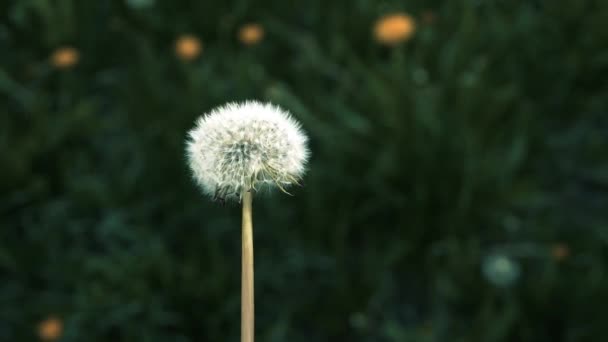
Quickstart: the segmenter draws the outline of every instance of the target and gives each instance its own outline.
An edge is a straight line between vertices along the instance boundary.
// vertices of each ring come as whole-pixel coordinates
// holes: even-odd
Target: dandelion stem
[[[254,342],[254,268],[253,261],[252,206],[252,191],[247,191],[243,194],[242,203],[242,268],[241,319],[241,342]]]

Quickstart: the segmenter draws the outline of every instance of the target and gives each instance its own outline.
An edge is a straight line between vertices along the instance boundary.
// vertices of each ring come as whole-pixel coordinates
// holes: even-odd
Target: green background
[[[257,341],[605,341],[608,337],[608,24],[608,1],[579,0],[375,1],[370,0],[246,1],[151,1],[3,0],[0,4],[0,341],[35,341],[39,322],[52,315],[64,321],[62,341],[238,341],[240,323],[240,210],[237,204],[221,206],[204,197],[191,180],[185,159],[185,137],[199,115],[227,101],[254,99],[271,101],[291,111],[309,135],[312,155],[303,185],[291,197],[276,191],[254,199]],[[404,44],[386,48],[374,40],[373,25],[383,15],[401,10],[419,19],[430,10],[437,18],[431,23],[418,22],[416,34]],[[202,55],[191,62],[180,61],[174,54],[174,40],[185,33],[201,38]],[[53,50],[67,44],[81,52],[78,64],[65,71],[48,63]],[[256,46],[245,46],[235,37],[241,24],[258,21],[267,33]],[[570,252],[556,258],[556,246]]]

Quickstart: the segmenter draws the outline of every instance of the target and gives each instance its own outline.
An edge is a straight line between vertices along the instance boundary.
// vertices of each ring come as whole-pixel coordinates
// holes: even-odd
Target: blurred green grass
[[[311,137],[312,158],[304,186],[292,197],[274,193],[255,199],[257,339],[263,341],[596,341],[606,339],[607,267],[608,141],[608,47],[608,4],[601,1],[475,1],[443,2],[309,1],[305,3],[231,1],[217,2],[25,0],[0,3],[0,340],[21,341],[36,339],[38,322],[55,315],[63,321],[62,341],[164,341],[237,340],[239,312],[239,209],[234,206],[221,207],[203,198],[190,179],[184,157],[184,140],[196,117],[220,103],[253,98],[271,101],[293,111]],[[383,15],[403,11],[418,19],[416,34],[408,41],[390,48],[373,40],[372,27]],[[175,56],[174,41],[187,33],[202,41],[202,54],[190,62]],[[73,46],[79,53],[78,63],[69,69],[54,68],[48,57],[61,46]],[[249,22],[257,22],[266,30],[262,42],[244,47],[236,37],[240,26]],[[510,269],[492,266],[497,255],[512,261],[521,272],[506,285],[491,277]],[[436,14],[432,24],[420,20],[425,12]],[[568,250],[566,257],[555,257],[556,247]]]

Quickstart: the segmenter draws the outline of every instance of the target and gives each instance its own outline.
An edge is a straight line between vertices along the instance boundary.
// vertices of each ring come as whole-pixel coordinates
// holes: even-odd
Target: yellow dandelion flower
[[[426,25],[430,25],[434,23],[436,21],[437,17],[436,13],[434,11],[430,10],[426,10],[422,12],[421,17],[421,22]]]
[[[78,63],[80,55],[77,49],[69,46],[65,46],[59,48],[54,51],[50,57],[50,63],[55,67],[59,69],[66,69],[71,67]]]
[[[565,244],[561,243],[557,243],[552,246],[551,250],[551,254],[555,261],[562,261],[570,256],[570,251],[569,247]]]
[[[246,45],[254,45],[260,42],[263,38],[265,33],[264,28],[260,25],[256,23],[245,24],[238,32],[238,37],[241,42]]]
[[[42,341],[54,341],[60,338],[62,334],[63,330],[63,322],[58,318],[54,316],[50,316],[38,324],[38,335]]]
[[[198,57],[202,50],[202,44],[199,39],[191,35],[183,35],[176,40],[175,45],[175,52],[178,57],[183,60],[188,61],[192,60]]]
[[[374,35],[377,41],[383,44],[390,45],[395,45],[409,40],[413,35],[416,29],[416,24],[414,19],[409,15],[401,13],[395,13],[380,18],[376,23],[374,27]]]

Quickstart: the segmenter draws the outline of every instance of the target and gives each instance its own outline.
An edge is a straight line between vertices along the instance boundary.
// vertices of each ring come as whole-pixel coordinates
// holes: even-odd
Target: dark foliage
[[[277,192],[254,199],[257,335],[258,341],[603,341],[607,339],[608,260],[608,2],[587,0],[519,1],[303,1],[125,1],[28,0],[0,2],[0,341],[31,341],[37,338],[37,324],[52,315],[64,321],[62,341],[237,341],[239,336],[240,212],[236,205],[219,206],[204,198],[192,182],[185,163],[184,140],[196,117],[220,103],[253,98],[275,102],[292,111],[310,135],[312,158],[304,185],[291,197]],[[390,48],[375,42],[371,29],[379,16],[403,10],[418,18],[432,10],[435,21],[418,21],[416,35],[406,43]],[[202,38],[202,56],[188,63],[176,58],[173,47],[176,38],[187,33]],[[64,44],[79,50],[79,63],[69,69],[54,69],[47,56]],[[263,42],[244,47],[236,37],[240,25],[256,20],[267,30]],[[497,282],[485,268],[498,255],[520,270],[508,284]]]

